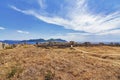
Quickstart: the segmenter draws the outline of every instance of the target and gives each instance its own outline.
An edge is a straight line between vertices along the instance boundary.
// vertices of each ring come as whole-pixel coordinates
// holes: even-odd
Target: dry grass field
[[[120,80],[120,47],[98,46],[100,47],[81,47],[67,48],[61,49],[63,48],[44,48],[36,47],[32,45],[24,45],[26,46],[17,47],[13,49],[0,50],[0,80]]]

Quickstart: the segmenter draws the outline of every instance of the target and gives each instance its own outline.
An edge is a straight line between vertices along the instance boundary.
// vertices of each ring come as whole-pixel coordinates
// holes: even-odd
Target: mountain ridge
[[[24,43],[25,42],[29,44],[35,44],[37,42],[43,43],[46,42],[68,42],[66,40],[60,39],[53,39],[53,38],[45,40],[46,39],[39,38],[41,39],[35,39],[23,40],[0,40],[0,42],[6,43],[9,44],[13,44]]]

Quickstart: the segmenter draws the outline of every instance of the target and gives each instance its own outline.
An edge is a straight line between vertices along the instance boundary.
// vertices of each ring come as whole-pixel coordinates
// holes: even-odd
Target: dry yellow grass
[[[120,80],[120,47],[110,47],[106,46],[96,47],[76,47],[72,49],[70,48],[61,49],[59,48],[50,48],[48,49],[35,47],[31,45],[25,45],[27,46],[22,46],[12,49],[4,50],[0,51],[0,80]]]

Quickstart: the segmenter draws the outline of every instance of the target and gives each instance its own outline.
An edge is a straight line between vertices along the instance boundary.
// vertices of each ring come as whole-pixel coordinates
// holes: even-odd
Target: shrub
[[[6,46],[5,49],[13,49],[13,47],[11,46]]]
[[[8,74],[7,78],[9,78],[14,77],[15,73],[16,75],[17,69],[15,66],[13,69],[12,67],[12,69]]]
[[[24,70],[19,67],[12,67],[11,71],[9,73],[8,71],[7,78],[9,78],[9,79],[13,77],[17,74],[18,77],[20,72],[21,74],[22,72]]]
[[[55,75],[56,74],[53,74],[49,69],[45,75],[45,80],[53,80]]]
[[[30,46],[24,45],[23,48],[28,48]]]

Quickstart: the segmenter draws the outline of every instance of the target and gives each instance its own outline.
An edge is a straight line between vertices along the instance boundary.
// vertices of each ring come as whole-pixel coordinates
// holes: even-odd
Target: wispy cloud
[[[100,35],[120,35],[120,29],[116,30],[118,29],[114,30],[110,30],[102,33],[97,34]]]
[[[17,30],[18,33],[25,34],[29,34],[29,32],[20,30]]]
[[[117,33],[120,33],[120,32],[116,31],[115,32],[111,33],[113,32],[109,33],[105,33],[100,35],[101,34],[97,35],[99,34],[96,35],[92,34],[87,34],[83,33],[85,34],[81,33],[74,33],[60,34],[56,34],[52,36],[46,38],[61,38],[66,40],[69,41],[74,40],[72,41],[85,42],[119,42],[120,40],[119,34]],[[116,34],[117,34],[117,35],[116,36]]]
[[[5,28],[4,27],[0,27],[0,30],[5,30]]]
[[[45,0],[38,0],[38,3],[42,9],[44,9],[48,6],[45,4]]]
[[[70,0],[72,1],[68,1],[69,5],[64,5],[64,9],[65,8],[67,12],[66,14],[63,14],[69,18],[67,18],[58,16],[57,13],[55,16],[49,17],[46,15],[47,16],[42,16],[41,14],[34,10],[28,9],[30,10],[22,10],[14,6],[11,6],[11,8],[15,10],[23,13],[29,15],[31,15],[47,23],[54,24],[62,26],[67,29],[71,29],[79,31],[83,31],[91,34],[99,34],[103,35],[107,33],[111,33],[113,29],[120,28],[120,11],[115,12],[107,15],[99,14],[93,14],[89,9],[87,4],[87,0]],[[41,1],[43,0],[38,0],[40,5],[42,4]],[[73,1],[74,2],[74,6],[73,3],[69,3]]]

